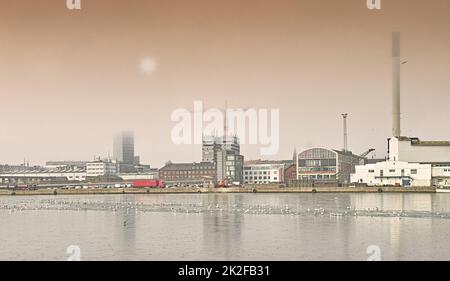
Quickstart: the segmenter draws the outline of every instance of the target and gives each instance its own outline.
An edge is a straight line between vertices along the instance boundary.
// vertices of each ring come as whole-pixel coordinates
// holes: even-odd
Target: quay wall
[[[144,189],[132,188],[119,188],[97,189],[48,189],[26,190],[0,190],[0,195],[74,195],[91,195],[114,194],[174,194],[197,193],[380,193],[384,192],[389,193],[435,193],[437,188],[431,187],[411,187],[407,188],[401,187],[283,187],[275,186],[253,185],[252,186],[240,187],[216,188],[148,188]]]

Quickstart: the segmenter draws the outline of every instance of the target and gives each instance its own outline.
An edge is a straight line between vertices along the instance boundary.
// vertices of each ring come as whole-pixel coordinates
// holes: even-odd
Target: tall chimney
[[[400,137],[401,135],[400,116],[401,112],[400,97],[400,63],[401,65],[400,58],[400,32],[393,32],[392,39],[392,133],[394,137]]]
[[[344,151],[346,152],[348,151],[348,147],[347,136],[348,138],[347,131],[347,120],[348,114],[346,113],[344,114],[342,114],[343,120],[343,128],[344,144]]]

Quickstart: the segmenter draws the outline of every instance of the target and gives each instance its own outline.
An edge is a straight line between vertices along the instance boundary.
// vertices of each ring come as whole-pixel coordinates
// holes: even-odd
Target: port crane
[[[361,158],[367,158],[367,156],[371,153],[375,151],[376,150],[372,148],[370,149],[369,150],[365,152],[360,155]]]

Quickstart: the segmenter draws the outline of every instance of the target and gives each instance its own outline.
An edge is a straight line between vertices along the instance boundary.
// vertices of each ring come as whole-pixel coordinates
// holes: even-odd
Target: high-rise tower
[[[134,136],[133,132],[128,131],[124,131],[116,135],[114,139],[113,152],[113,158],[119,163],[133,165],[135,160],[134,149]]]

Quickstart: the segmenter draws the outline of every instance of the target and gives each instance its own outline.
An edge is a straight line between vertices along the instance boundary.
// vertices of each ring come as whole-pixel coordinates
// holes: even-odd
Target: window
[[[397,171],[394,169],[390,169],[389,172],[391,173],[395,173]]]
[[[416,175],[418,171],[416,170],[418,169],[411,169],[411,174],[412,174]]]
[[[367,171],[370,173],[374,173],[376,171],[372,169]]]

